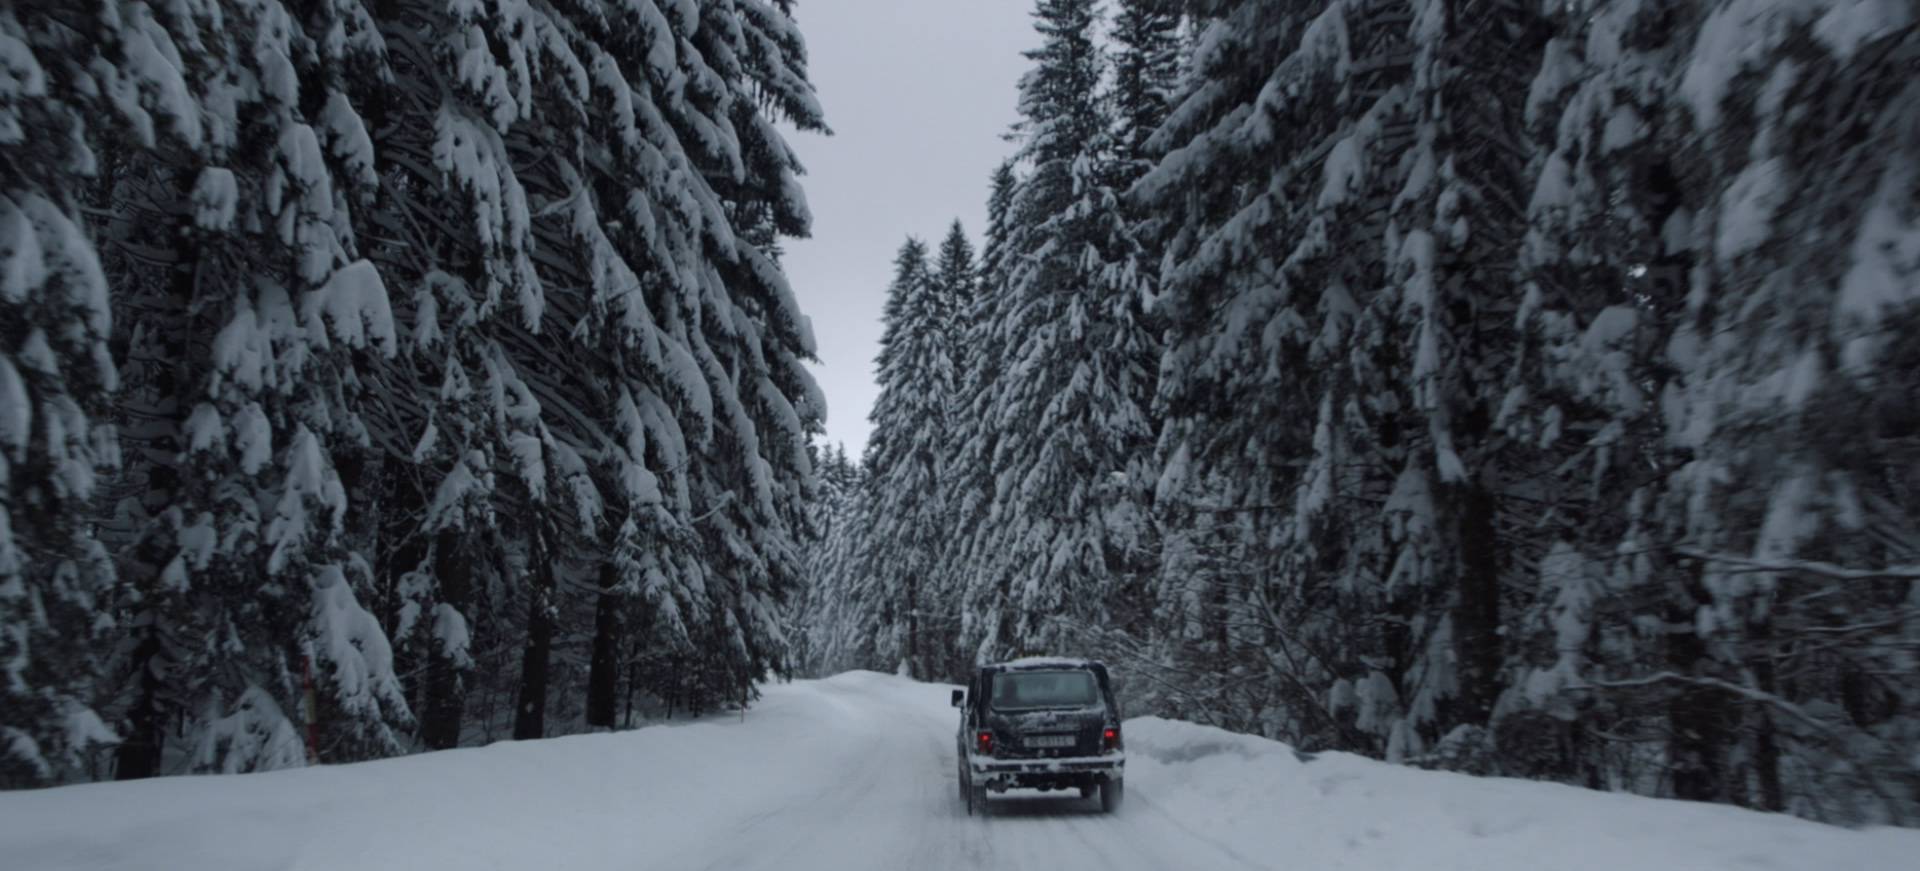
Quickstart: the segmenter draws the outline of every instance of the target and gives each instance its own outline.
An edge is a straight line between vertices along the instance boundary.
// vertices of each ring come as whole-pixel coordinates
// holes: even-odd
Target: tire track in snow
[[[819,853],[823,841],[835,837],[840,845],[847,845],[845,830],[811,823],[845,822],[860,815],[856,813],[829,813],[834,810],[856,810],[881,782],[886,774],[886,760],[882,755],[863,751],[854,742],[875,735],[885,736],[882,731],[849,730],[834,753],[806,758],[829,759],[836,764],[821,766],[815,777],[806,778],[806,784],[823,787],[818,794],[806,795],[802,801],[777,802],[749,815],[732,827],[734,837],[725,844],[710,845],[715,851],[703,867],[704,871],[749,871],[753,869],[791,869],[812,867],[795,863],[796,858]],[[851,687],[822,686],[813,700],[830,709],[844,725],[870,727],[872,722],[862,705],[849,698]],[[817,754],[824,748],[802,745],[790,749],[795,754]],[[742,787],[751,791],[755,785],[749,784]]]
[[[969,816],[956,791],[953,731],[957,726],[941,685],[918,685],[904,695],[899,685],[855,679],[770,690],[779,700],[762,711],[791,721],[792,733],[809,739],[785,750],[803,763],[786,772],[786,790],[757,792],[759,784],[741,784],[742,792],[763,798],[742,804],[739,819],[711,828],[728,833],[724,843],[707,844],[695,854],[649,867],[719,871],[860,871],[994,869],[1133,871],[1238,871],[1264,867],[1198,834],[1142,794],[1152,783],[1129,782],[1127,802],[1116,816],[1101,812],[1097,801],[1069,793],[1018,793],[994,798],[989,816]]]
[[[959,824],[961,850],[949,855],[948,863],[914,863],[915,868],[1027,868],[1057,871],[1082,868],[1121,871],[1128,869],[1223,869],[1233,871],[1263,867],[1185,827],[1152,802],[1140,802],[1139,782],[1129,782],[1127,800],[1116,816],[1099,811],[1098,799],[1083,799],[1072,793],[1020,793],[991,800],[993,812],[984,817],[968,817],[954,787],[953,729],[958,727],[949,709],[930,701],[927,706],[899,712],[902,720],[914,715],[929,729],[926,742],[927,764],[902,768],[933,771],[945,793],[951,821]],[[942,830],[937,809],[929,829]],[[935,686],[931,695],[944,699],[946,688]]]

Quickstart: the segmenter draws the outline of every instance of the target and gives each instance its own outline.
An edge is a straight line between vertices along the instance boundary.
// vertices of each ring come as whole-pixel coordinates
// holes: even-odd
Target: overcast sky
[[[1000,138],[1016,117],[1016,82],[1028,65],[1020,52],[1037,42],[1029,15],[1034,0],[801,0],[794,12],[809,46],[809,72],[835,135],[789,134],[808,171],[803,181],[814,219],[812,239],[785,241],[785,269],[820,344],[820,363],[813,368],[828,401],[827,442],[842,442],[857,461],[870,428],[866,416],[877,393],[872,371],[882,329],[880,319],[893,256],[909,233],[936,247],[953,219],[960,218],[977,249],[983,227],[990,172],[1014,147]]]

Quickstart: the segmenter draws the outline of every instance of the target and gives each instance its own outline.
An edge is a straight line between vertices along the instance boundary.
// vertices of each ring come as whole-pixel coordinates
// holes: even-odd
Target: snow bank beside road
[[[1562,786],[1413,770],[1340,753],[1302,762],[1283,744],[1187,723],[1141,717],[1127,722],[1129,798],[1117,817],[1074,795],[1029,793],[997,798],[992,818],[967,817],[954,788],[954,712],[946,705],[950,688],[871,673],[771,686],[749,715],[626,732],[494,745],[363,764],[235,776],[177,778],[0,794],[0,868],[10,871],[93,869],[380,871],[619,869],[623,871],[864,871],[964,869],[1087,871],[1454,871],[1892,871],[1916,867],[1920,830],[1852,831],[1723,807],[1596,793]]]
[[[1856,831],[1724,806],[1597,792],[1556,784],[1420,770],[1342,753],[1323,753],[1304,761],[1284,744],[1190,723],[1147,717],[1126,722],[1131,800],[1142,799],[1203,839],[1278,867],[1332,871],[1509,871],[1834,871],[1914,868],[1920,858],[1920,831],[1888,828]]]

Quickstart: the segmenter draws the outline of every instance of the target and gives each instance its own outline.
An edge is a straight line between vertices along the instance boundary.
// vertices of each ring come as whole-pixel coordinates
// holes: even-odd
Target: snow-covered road
[[[781,783],[763,792],[745,792],[724,837],[688,845],[659,863],[658,868],[739,871],[811,869],[1101,869],[1117,871],[1136,869],[1243,869],[1268,867],[1185,829],[1157,809],[1149,795],[1133,792],[1117,818],[1101,813],[1097,800],[1081,800],[1076,793],[1014,793],[994,799],[990,818],[968,818],[956,791],[953,741],[958,717],[944,703],[949,688],[914,684],[874,674],[854,674],[810,685],[775,688],[750,717],[791,722],[783,731],[816,736],[801,746]]]
[[[78,869],[300,869],[460,869],[608,869],[836,871],[931,869],[1192,869],[1507,871],[1658,869],[1773,871],[1907,869],[1920,851],[1920,830],[1850,831],[1729,808],[1596,793],[1561,786],[1420,771],[1334,753],[1305,762],[1281,744],[1180,722],[1143,718],[1128,721],[1128,801],[1117,815],[1100,814],[1097,803],[1055,793],[998,798],[991,818],[968,817],[955,789],[949,688],[870,673],[773,686],[746,717],[437,753],[373,763],[232,777],[179,778],[0,794],[0,868],[15,871]]]

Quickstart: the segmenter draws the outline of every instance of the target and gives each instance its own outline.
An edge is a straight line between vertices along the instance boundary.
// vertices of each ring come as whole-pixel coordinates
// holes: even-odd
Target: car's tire
[[[1102,812],[1112,813],[1118,810],[1122,803],[1124,795],[1124,782],[1122,778],[1111,778],[1102,782],[1100,786],[1100,793]]]
[[[971,787],[966,765],[964,759],[957,765],[957,785],[959,798],[964,803],[969,802],[971,797]]]
[[[988,790],[983,783],[972,787],[970,792],[969,809],[970,814],[977,814],[984,817],[989,815]]]

